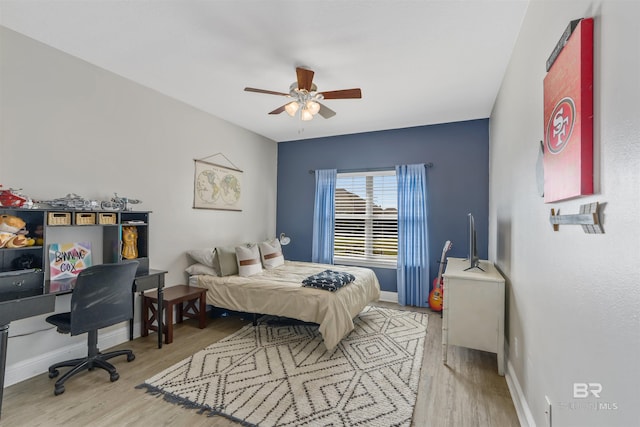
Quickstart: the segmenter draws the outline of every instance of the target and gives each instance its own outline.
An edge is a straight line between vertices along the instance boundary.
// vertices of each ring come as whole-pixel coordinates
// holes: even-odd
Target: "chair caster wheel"
[[[48,375],[50,379],[51,378],[54,378],[58,376],[59,375],[59,371],[57,370],[53,370],[55,371],[49,371]]]
[[[119,378],[119,374],[117,372],[110,374],[110,381],[113,382],[117,381]]]
[[[65,392],[65,387],[63,386],[59,386],[61,387],[56,387],[54,390],[54,395],[59,395]]]
[[[131,362],[131,361],[135,360],[135,355],[133,354],[129,354],[131,355],[127,355],[127,362]]]

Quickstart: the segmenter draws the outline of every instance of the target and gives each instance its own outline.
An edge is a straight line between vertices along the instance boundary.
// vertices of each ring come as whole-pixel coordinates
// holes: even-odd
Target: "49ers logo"
[[[566,147],[572,133],[575,121],[575,105],[573,99],[569,97],[565,97],[558,102],[549,118],[546,133],[546,145],[549,152],[553,154],[558,154]]]

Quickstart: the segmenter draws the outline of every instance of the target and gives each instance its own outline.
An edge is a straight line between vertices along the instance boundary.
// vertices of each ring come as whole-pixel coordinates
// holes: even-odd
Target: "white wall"
[[[640,109],[638,104],[640,97],[640,1],[552,1],[532,0],[490,120],[490,256],[507,277],[508,376],[525,424],[545,426],[545,394],[553,404],[553,426],[623,426],[640,425],[640,262]],[[581,17],[595,17],[594,115],[596,195],[546,205],[537,194],[535,168],[539,143],[543,138],[543,81],[546,61],[569,21]],[[604,235],[587,235],[576,225],[562,225],[555,233],[549,223],[550,208],[560,209],[563,214],[578,213],[579,205],[595,201],[604,203]],[[602,384],[601,398],[573,398],[573,385],[577,382]]]
[[[50,199],[74,193],[90,199],[107,200],[115,193],[144,201],[135,208],[152,211],[150,226],[150,264],[152,268],[168,270],[167,286],[185,282],[186,250],[245,241],[258,241],[275,235],[277,144],[269,140],[4,28],[0,27],[0,183],[7,187],[19,187],[33,199]],[[29,334],[48,327],[43,316],[11,323],[9,339],[6,386],[43,371],[51,358],[64,359],[63,352],[85,352],[85,337],[61,336],[51,329]],[[192,209],[194,160],[221,152],[243,172],[243,212]],[[110,344],[126,339],[125,325],[112,331]],[[58,298],[57,310],[68,310],[68,298]],[[229,166],[220,156],[208,160]],[[75,347],[64,346],[70,342],[77,342]],[[99,232],[93,239],[102,239]]]

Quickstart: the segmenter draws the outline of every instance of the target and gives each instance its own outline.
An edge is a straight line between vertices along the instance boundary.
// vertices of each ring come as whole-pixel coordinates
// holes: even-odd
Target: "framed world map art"
[[[198,209],[209,209],[241,211],[242,181],[242,172],[241,170],[228,167],[199,160],[195,160],[194,187],[194,201],[193,208]]]

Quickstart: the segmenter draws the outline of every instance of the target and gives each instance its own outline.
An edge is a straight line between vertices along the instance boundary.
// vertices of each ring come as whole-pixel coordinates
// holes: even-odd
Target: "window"
[[[397,255],[397,182],[394,170],[386,171],[347,173],[337,173],[335,200],[334,261],[337,263],[396,268]]]

